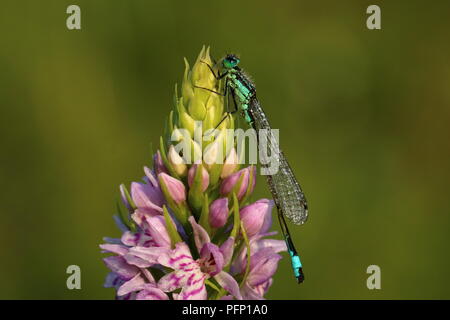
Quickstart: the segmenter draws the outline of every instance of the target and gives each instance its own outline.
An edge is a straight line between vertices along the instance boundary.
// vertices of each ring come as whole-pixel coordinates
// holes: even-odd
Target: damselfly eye
[[[232,55],[229,55],[224,59],[223,63],[224,67],[229,68],[234,68],[239,62],[240,61],[236,56]]]

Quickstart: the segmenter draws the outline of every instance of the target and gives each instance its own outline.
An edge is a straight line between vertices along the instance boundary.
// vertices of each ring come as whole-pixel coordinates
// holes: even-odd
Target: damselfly
[[[278,210],[278,217],[286,245],[291,258],[291,262],[295,277],[299,283],[303,282],[304,278],[301,261],[294,245],[286,222],[284,217],[286,217],[295,224],[302,224],[306,222],[308,215],[308,208],[305,196],[284,155],[272,137],[268,137],[267,142],[271,144],[268,149],[275,151],[275,158],[279,164],[278,172],[267,176],[268,184]],[[229,93],[234,103],[234,110],[227,110],[228,115],[234,113],[241,111],[245,121],[257,131],[264,129],[271,135],[271,128],[256,96],[256,90],[254,85],[247,75],[238,66],[240,61],[236,55],[228,54],[213,67],[204,62],[218,80],[222,78],[225,82],[223,94],[207,88],[202,88],[225,96],[228,102]],[[213,69],[217,68],[217,74]]]

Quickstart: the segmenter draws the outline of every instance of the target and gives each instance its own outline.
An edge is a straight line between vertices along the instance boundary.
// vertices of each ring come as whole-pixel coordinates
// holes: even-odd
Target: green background
[[[306,281],[300,286],[295,283],[286,255],[281,263],[268,299],[377,299],[450,298],[450,258],[448,253],[450,218],[449,190],[450,40],[449,2],[409,1],[119,1],[20,1],[1,1],[0,8],[0,142],[1,150],[0,183],[0,299],[111,299],[114,291],[101,287],[107,271],[98,246],[104,236],[118,236],[112,217],[118,197],[118,184],[139,180],[143,176],[142,167],[150,164],[150,142],[157,143],[171,105],[174,84],[181,81],[184,68],[182,57],[192,62],[204,44],[211,45],[213,55],[219,57],[229,51],[239,53],[243,66],[256,82],[259,97],[274,128],[280,128],[281,144],[302,184],[310,204],[310,221],[303,227],[291,227],[305,267]],[[66,27],[66,8],[70,3],[81,6],[82,30],[69,31]],[[366,9],[369,4],[379,4],[382,11],[382,30],[366,29]],[[72,264],[81,266],[82,290],[66,289],[66,267]],[[381,290],[368,290],[366,268],[373,264],[381,266]],[[254,199],[270,196],[265,183],[261,178]]]

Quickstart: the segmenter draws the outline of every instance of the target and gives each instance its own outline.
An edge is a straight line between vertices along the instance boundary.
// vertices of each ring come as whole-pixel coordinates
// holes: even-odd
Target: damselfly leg
[[[198,88],[206,90],[224,97],[226,98],[226,114],[218,124],[215,128],[216,129],[221,125],[223,121],[227,119],[230,115],[234,114],[239,110],[237,104],[235,95],[234,90],[230,88],[230,90],[234,106],[234,110],[230,111],[229,108],[229,99],[227,95],[229,87],[228,86],[228,79],[226,79],[224,87],[224,93],[221,93],[211,89],[199,86],[194,85],[195,88]],[[219,71],[217,75],[216,75],[212,67],[206,62],[202,60],[199,62],[201,62],[207,65],[209,69],[216,79],[216,80],[220,80],[225,77],[228,73],[229,72],[225,72],[221,75]]]

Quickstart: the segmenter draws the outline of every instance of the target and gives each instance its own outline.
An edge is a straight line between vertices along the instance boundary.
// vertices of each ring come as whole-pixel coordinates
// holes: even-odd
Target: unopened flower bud
[[[253,191],[255,186],[256,176],[256,166],[251,166],[240,170],[224,179],[221,185],[220,190],[221,195],[227,195],[234,190],[235,187],[237,187],[242,178],[242,182],[239,187],[236,191],[236,195],[240,201],[245,195],[248,190],[250,194]],[[252,183],[253,184],[249,185],[250,172],[252,172]]]
[[[238,157],[235,148],[232,148],[227,156],[224,164],[222,170],[220,177],[223,179],[229,176],[233,173],[234,173],[236,169],[238,166]]]
[[[209,210],[209,222],[212,227],[217,228],[223,227],[227,221],[229,215],[228,202],[228,198],[219,198],[211,203]]]
[[[169,197],[171,201],[172,199],[176,204],[180,204],[186,201],[186,191],[185,187],[183,183],[177,179],[172,177],[167,174],[163,173],[162,173],[158,176],[160,183],[160,184],[164,184],[164,185],[167,189],[168,194],[164,193],[164,194],[166,198]],[[165,199],[168,200],[169,202],[169,199]]]
[[[186,175],[187,171],[187,167],[184,160],[183,159],[176,151],[173,145],[172,144],[169,148],[168,156],[168,160],[171,165],[173,169],[180,177],[184,177]]]
[[[271,224],[271,212],[274,204],[273,201],[266,199],[261,199],[252,204],[245,206],[240,211],[241,220],[249,238],[256,234],[262,232],[266,232],[268,228]]]
[[[201,175],[200,177],[201,181],[201,191],[203,192],[208,188],[209,182],[209,174],[207,170],[202,166]],[[190,188],[193,185],[195,177],[196,177],[199,166],[195,164],[189,169],[188,174],[188,183]]]

